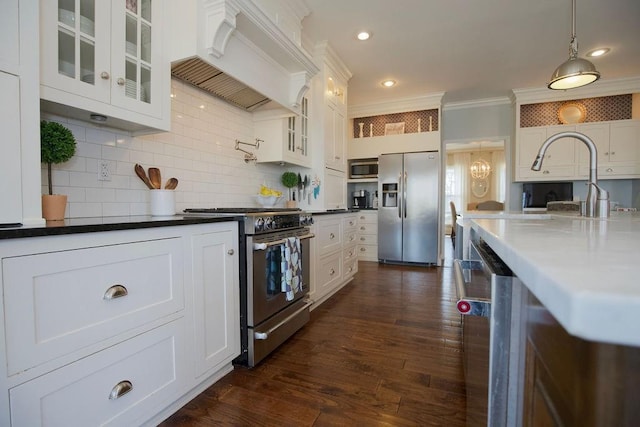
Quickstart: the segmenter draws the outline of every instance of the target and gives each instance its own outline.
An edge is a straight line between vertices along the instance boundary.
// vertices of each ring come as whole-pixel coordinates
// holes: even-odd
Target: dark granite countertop
[[[314,216],[326,215],[337,214],[354,213],[362,211],[376,211],[379,209],[375,208],[352,208],[348,209],[337,209],[322,211],[312,211],[308,213],[310,213]]]
[[[179,215],[162,217],[157,217],[141,215],[142,216],[98,217],[75,218],[58,221],[48,221],[46,225],[0,228],[0,239],[6,239],[60,235],[95,232],[113,231],[172,226],[188,225],[242,220],[243,216],[206,217],[184,216]]]

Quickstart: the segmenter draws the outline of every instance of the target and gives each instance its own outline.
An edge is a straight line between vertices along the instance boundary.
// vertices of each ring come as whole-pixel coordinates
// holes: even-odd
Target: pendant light
[[[570,46],[570,55],[569,59],[558,67],[553,74],[548,85],[548,89],[561,90],[570,89],[580,87],[594,82],[600,78],[600,74],[592,63],[586,59],[578,58],[578,44],[576,34],[576,0],[572,0],[572,30]]]
[[[478,160],[474,161],[470,166],[470,173],[473,179],[484,179],[488,177],[491,171],[491,165],[486,161],[482,158],[481,153],[482,152],[481,143],[480,144],[480,152]]]

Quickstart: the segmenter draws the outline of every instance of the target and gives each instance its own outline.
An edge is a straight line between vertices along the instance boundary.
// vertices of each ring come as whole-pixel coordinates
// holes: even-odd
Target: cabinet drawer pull
[[[108,288],[103,297],[104,300],[111,300],[122,297],[128,295],[128,291],[125,286],[121,285],[117,284],[119,285],[114,285],[109,288]]]
[[[365,219],[365,216],[361,216],[360,219],[363,220]]]
[[[110,77],[109,73],[105,71],[102,71],[100,75],[101,79],[106,80],[108,80]]]
[[[350,222],[349,220],[349,225],[352,226],[356,224],[351,220]]]
[[[551,173],[547,170],[544,170],[543,173],[544,174],[548,174]]]
[[[124,86],[125,84],[125,80],[122,78],[118,78],[117,81],[116,81],[119,86]]]
[[[228,255],[234,255],[235,251],[234,253],[234,249],[230,249],[227,251]]]
[[[336,236],[332,233],[330,233],[330,239],[334,239],[335,237]]]
[[[609,154],[614,155],[615,155],[615,152],[612,152]]]
[[[355,235],[351,235],[349,240],[352,241],[355,239]]]
[[[127,380],[120,381],[116,386],[114,386],[109,395],[109,400],[114,400],[119,398],[131,391],[133,387],[131,382]]]
[[[366,250],[367,249],[363,247],[361,248],[360,249],[361,252],[365,252]]]
[[[361,237],[360,239],[361,241],[365,241],[367,239],[365,237]]]
[[[609,172],[613,172],[613,169],[611,168],[607,168],[606,171]]]
[[[330,276],[333,276],[335,274],[335,270],[332,268],[330,271]]]
[[[360,229],[361,230],[363,231],[367,229],[366,228],[365,226],[361,226]]]

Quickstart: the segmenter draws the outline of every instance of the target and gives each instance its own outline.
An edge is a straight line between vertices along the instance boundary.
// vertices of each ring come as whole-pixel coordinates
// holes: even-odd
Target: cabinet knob
[[[544,170],[543,173],[544,174],[548,174],[551,173],[547,170]]]
[[[125,286],[123,286],[118,284],[112,286],[108,288],[103,297],[104,300],[111,300],[122,297],[128,295],[128,291]]]
[[[605,152],[604,155],[607,156],[609,155],[609,152]]]
[[[363,247],[361,248],[360,249],[361,252],[365,252],[366,250],[367,249]]]
[[[360,219],[363,220],[365,219],[365,216],[361,216]]]
[[[330,239],[334,239],[335,237],[336,236],[332,233],[330,233]]]
[[[335,270],[332,268],[330,271],[330,276],[333,276],[335,274]]]
[[[363,231],[367,229],[366,228],[365,226],[361,226],[360,229],[361,230]]]
[[[615,155],[615,152],[612,152],[609,154],[614,155]]]
[[[608,168],[607,167],[606,172],[613,172],[613,169],[612,168]]]
[[[126,85],[125,84],[125,80],[122,78],[118,78],[116,82],[117,82],[117,85],[122,86]]]
[[[230,249],[227,251],[228,255],[234,255],[235,251],[234,253],[234,249]]]
[[[101,79],[106,80],[108,80],[110,77],[109,73],[105,71],[102,71],[100,75]]]
[[[123,380],[114,386],[109,395],[109,400],[114,400],[119,398],[131,391],[133,387],[131,382],[127,380]]]
[[[367,239],[365,237],[361,237],[360,239],[361,241],[365,241]]]
[[[339,156],[335,156],[335,160],[341,160],[341,157]]]

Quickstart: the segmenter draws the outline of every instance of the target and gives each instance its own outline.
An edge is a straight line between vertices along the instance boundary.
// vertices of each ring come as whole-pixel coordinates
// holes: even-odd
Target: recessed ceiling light
[[[396,81],[394,80],[386,80],[381,83],[384,87],[391,87],[395,85],[396,83]]]
[[[370,33],[366,31],[362,31],[357,34],[357,36],[358,40],[363,41],[368,40],[370,37]]]
[[[591,51],[586,54],[587,57],[598,57],[604,55],[610,51],[610,48],[599,48]]]

